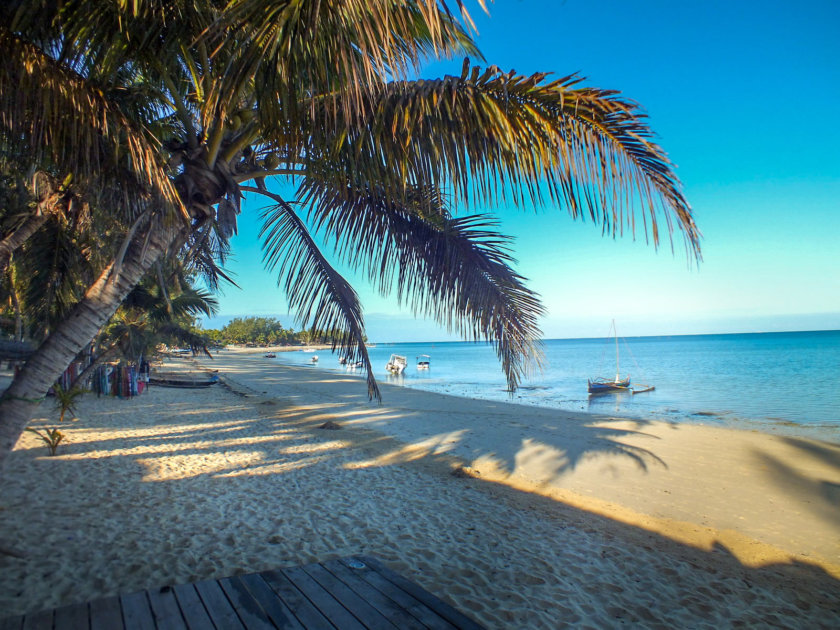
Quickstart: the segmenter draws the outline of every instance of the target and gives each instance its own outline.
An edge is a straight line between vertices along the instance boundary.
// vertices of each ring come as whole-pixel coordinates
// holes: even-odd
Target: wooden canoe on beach
[[[158,374],[149,377],[149,384],[167,387],[190,388],[198,388],[207,387],[219,382],[219,378],[218,374],[198,376],[170,374]]]

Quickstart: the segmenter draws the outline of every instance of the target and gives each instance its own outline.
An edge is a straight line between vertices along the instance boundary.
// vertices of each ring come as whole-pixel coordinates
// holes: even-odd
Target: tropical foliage
[[[54,403],[56,408],[59,412],[59,422],[64,422],[67,413],[75,414],[77,403],[77,399],[87,391],[79,387],[71,387],[67,389],[63,388],[58,382],[53,386],[54,398]]]
[[[176,287],[156,284],[151,277],[147,277],[133,289],[96,339],[97,353],[106,356],[113,350],[129,361],[139,362],[142,357],[153,355],[156,347],[161,344],[191,348],[195,353],[206,352],[211,338],[195,328],[194,323],[198,316],[211,316],[216,313],[217,305],[215,298],[203,290],[192,288],[187,278],[182,277]]]
[[[311,343],[322,344],[332,344],[336,339],[329,331],[307,330],[296,331],[291,328],[285,328],[277,318],[263,317],[245,317],[233,319],[220,330],[209,329],[201,331],[216,344],[251,344],[259,346],[276,345],[299,345]]]
[[[64,438],[64,434],[56,428],[46,428],[42,430],[31,428],[27,428],[26,431],[33,433],[41,439],[48,448],[50,456],[55,456],[59,445]]]
[[[489,215],[454,211],[508,201],[524,207],[549,202],[567,210],[573,218],[589,217],[611,236],[641,227],[655,245],[677,225],[691,254],[699,255],[699,234],[669,159],[656,143],[638,105],[616,93],[583,86],[579,77],[522,76],[465,62],[461,74],[430,81],[409,78],[425,59],[457,55],[481,58],[470,37],[468,13],[454,13],[446,0],[80,0],[60,4],[13,0],[0,6],[0,140],[5,150],[25,157],[19,171],[45,171],[54,183],[37,200],[32,213],[67,215],[73,198],[104,209],[120,229],[115,252],[55,325],[0,404],[3,414],[1,454],[59,368],[89,341],[157,260],[178,257],[215,287],[225,276],[222,268],[246,193],[269,203],[261,217],[265,256],[298,319],[311,328],[332,331],[343,355],[367,363],[362,312],[356,293],[318,247],[305,218],[333,245],[335,257],[368,275],[382,292],[470,338],[487,338],[494,345],[512,389],[538,357],[540,301],[513,269],[512,246]],[[266,184],[274,178],[294,183],[297,192],[280,195]],[[379,396],[372,370],[367,369],[370,395]]]

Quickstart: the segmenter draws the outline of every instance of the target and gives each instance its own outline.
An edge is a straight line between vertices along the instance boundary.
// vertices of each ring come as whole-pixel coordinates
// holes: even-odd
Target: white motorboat
[[[386,366],[386,370],[392,374],[402,374],[405,369],[407,365],[407,360],[405,356],[394,354],[392,354]]]
[[[430,356],[426,354],[423,354],[416,357],[417,361],[416,366],[417,370],[430,370]]]

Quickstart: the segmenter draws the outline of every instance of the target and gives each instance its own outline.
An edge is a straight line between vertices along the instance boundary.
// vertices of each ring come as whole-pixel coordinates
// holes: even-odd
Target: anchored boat
[[[430,370],[430,355],[423,354],[416,357],[417,362],[416,366],[417,370]]]
[[[593,379],[588,379],[588,394],[595,395],[616,392],[629,392],[634,394],[652,391],[656,387],[648,385],[640,385],[638,389],[631,389],[631,382],[630,375],[622,379],[620,374],[619,353],[619,349],[617,331],[614,319],[611,325],[611,330],[613,333],[615,345],[616,367],[616,374],[614,379],[600,377]]]
[[[389,373],[398,375],[403,373],[407,365],[407,360],[405,356],[394,354],[393,353],[385,367]]]

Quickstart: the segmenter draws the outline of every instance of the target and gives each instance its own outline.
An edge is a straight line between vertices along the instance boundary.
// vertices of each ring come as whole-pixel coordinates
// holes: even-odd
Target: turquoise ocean
[[[824,331],[619,338],[621,376],[629,375],[634,385],[653,384],[656,390],[638,394],[621,393],[588,396],[586,378],[615,376],[615,345],[613,339],[555,339],[543,341],[545,364],[542,371],[525,381],[516,392],[510,394],[492,346],[482,343],[449,342],[431,343],[380,343],[368,350],[378,381],[469,398],[480,398],[634,418],[756,429],[840,441],[840,331]],[[321,349],[316,369],[364,376],[339,364],[337,356]],[[293,351],[280,353],[272,360],[282,364],[311,365],[312,352]],[[406,356],[409,365],[402,376],[391,376],[384,367],[392,353]],[[423,353],[431,356],[431,370],[416,370],[416,358]]]

